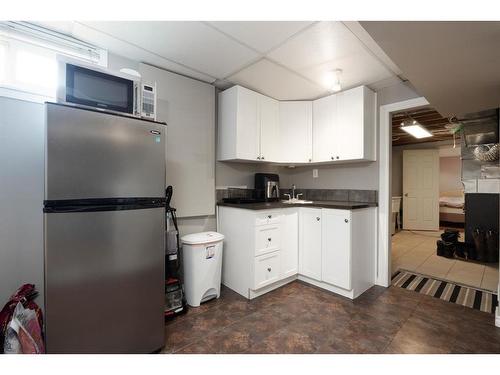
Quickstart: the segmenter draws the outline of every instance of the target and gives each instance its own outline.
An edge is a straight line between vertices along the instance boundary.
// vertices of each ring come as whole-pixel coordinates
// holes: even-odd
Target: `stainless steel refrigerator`
[[[53,103],[46,103],[44,227],[46,346],[48,353],[146,353],[156,351],[164,345],[165,163],[165,124]]]

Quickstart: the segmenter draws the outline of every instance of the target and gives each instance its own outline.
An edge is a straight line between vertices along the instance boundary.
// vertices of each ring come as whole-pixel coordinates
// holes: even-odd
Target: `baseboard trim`
[[[285,285],[297,279],[297,275],[293,275],[289,277],[284,279],[283,279],[265,287],[258,289],[260,290],[255,290],[249,289],[248,297],[250,300],[254,298],[258,297],[269,292]]]

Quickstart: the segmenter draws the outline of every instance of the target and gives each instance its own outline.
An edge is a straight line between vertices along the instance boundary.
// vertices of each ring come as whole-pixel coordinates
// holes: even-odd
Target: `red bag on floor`
[[[0,353],[4,353],[4,348],[5,336],[9,325],[13,319],[17,304],[20,303],[26,309],[33,310],[36,315],[36,320],[34,323],[32,318],[31,321],[27,326],[29,332],[27,334],[37,341],[36,344],[37,349],[27,350],[43,353],[44,349],[42,333],[43,323],[43,318],[41,309],[33,300],[38,294],[33,284],[26,284],[21,286],[5,305],[0,313]],[[22,328],[19,339],[21,344],[24,342],[27,348],[30,342],[26,340],[26,330]],[[17,312],[21,312],[19,308]]]

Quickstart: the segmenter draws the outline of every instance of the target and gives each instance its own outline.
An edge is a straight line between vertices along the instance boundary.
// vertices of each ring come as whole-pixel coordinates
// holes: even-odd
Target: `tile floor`
[[[452,259],[450,259],[436,255],[436,242],[439,238],[441,232],[419,232],[401,231],[392,236],[392,273],[399,269],[404,269],[450,281],[496,292],[499,281],[499,264],[483,264]]]
[[[353,301],[303,283],[296,281],[281,288],[249,301],[227,288],[223,288],[220,299],[207,302],[198,308],[190,308],[186,314],[166,323],[166,344],[163,352],[180,354],[225,353],[427,353],[500,353],[500,328],[494,327],[494,315],[482,312],[395,287],[374,287]]]

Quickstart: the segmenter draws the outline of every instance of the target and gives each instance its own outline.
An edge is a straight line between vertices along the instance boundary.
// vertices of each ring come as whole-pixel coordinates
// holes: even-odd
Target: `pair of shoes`
[[[449,258],[454,258],[455,250],[455,243],[451,242],[447,242],[442,240],[438,240],[437,243],[437,255],[439,256],[443,256]]]

